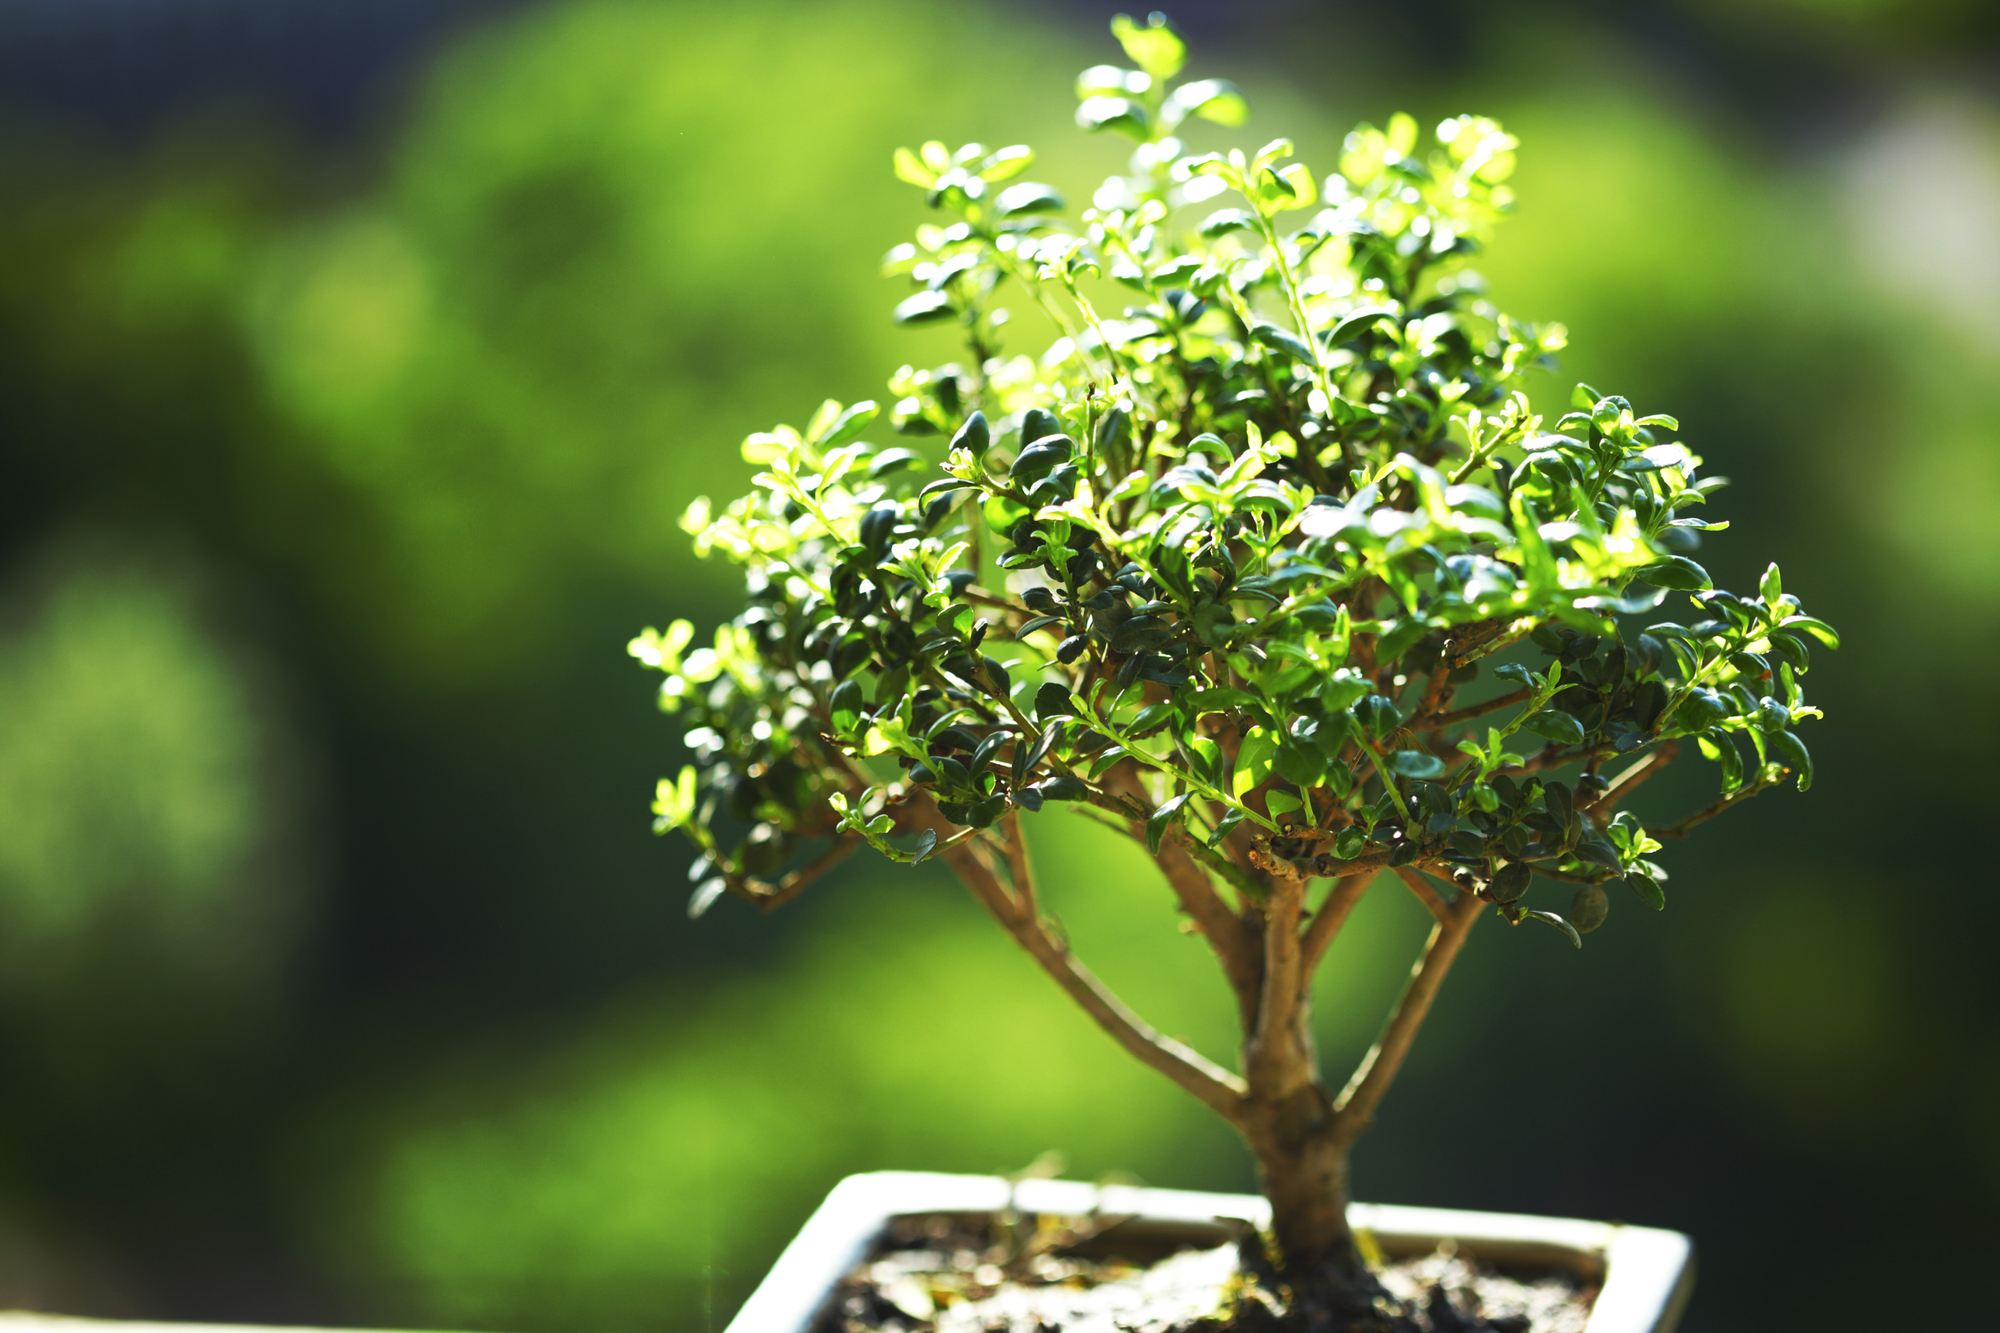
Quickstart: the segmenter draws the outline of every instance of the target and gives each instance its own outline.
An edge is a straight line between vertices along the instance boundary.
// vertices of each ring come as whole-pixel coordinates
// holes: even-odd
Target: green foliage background
[[[910,3],[691,5],[589,0],[524,8],[443,43],[371,141],[336,149],[238,113],[183,119],[127,141],[25,116],[0,133],[0,1070],[0,1297],[73,1312],[522,1329],[718,1329],[788,1233],[839,1175],[864,1168],[1013,1169],[1058,1148],[1074,1174],[1242,1189],[1249,1166],[1200,1106],[1117,1054],[941,875],[858,861],[773,919],[729,905],[685,922],[682,850],[646,836],[652,778],[682,761],[622,645],[646,621],[720,619],[735,594],[731,570],[694,563],[674,520],[693,495],[741,489],[740,438],[950,352],[888,322],[900,290],[875,268],[919,210],[888,170],[889,149],[931,137],[1036,144],[1037,172],[1079,197],[1124,151],[1068,126],[1073,70],[1113,55],[1101,15]],[[1703,97],[1658,50],[1561,10],[1477,21],[1434,59],[1367,28],[1264,12],[1196,28],[1198,69],[1241,82],[1254,109],[1245,144],[1284,131],[1321,172],[1355,119],[1487,111],[1522,138],[1518,211],[1480,265],[1506,307],[1571,329],[1556,405],[1579,378],[1676,414],[1758,540],[1711,539],[1701,558],[1723,584],[1751,586],[1765,555],[1848,642],[1817,671],[1819,781],[1809,802],[1776,792],[1678,854],[1668,913],[1621,912],[1578,955],[1550,931],[1479,934],[1357,1166],[1365,1198],[1631,1218],[1695,1231],[1705,1258],[1691,1329],[1808,1327],[1812,1296],[1888,1254],[1950,1262],[1990,1248],[2000,1165],[1987,1128],[2000,1060],[1989,1026],[1991,665],[2000,623],[2000,112],[1931,54],[1956,31],[1950,7],[1773,4],[1723,24],[1777,31],[1885,88],[1852,123],[1803,143],[1756,103]],[[1229,1025],[1220,981],[1137,860],[1052,813],[1043,873],[1081,954],[1159,1025],[1222,1054]],[[1378,893],[1333,957],[1318,1010],[1330,1050],[1358,1052],[1425,922],[1417,905]],[[1707,799],[1701,764],[1660,780],[1662,811]]]

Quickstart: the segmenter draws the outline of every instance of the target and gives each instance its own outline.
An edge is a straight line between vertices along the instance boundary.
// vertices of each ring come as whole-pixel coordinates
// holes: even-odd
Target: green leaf
[[[840,447],[857,438],[880,413],[880,406],[875,401],[861,401],[853,404],[840,413],[812,442],[823,451]]]
[[[1247,101],[1235,84],[1223,79],[1204,79],[1182,84],[1169,94],[1162,108],[1162,118],[1170,128],[1178,125],[1190,114],[1227,127],[1238,127],[1246,123],[1249,113]]]
[[[1065,774],[1057,774],[1034,785],[1046,800],[1069,801],[1087,800],[1091,793],[1086,783],[1075,777]]]
[[[868,468],[868,475],[871,480],[894,474],[913,465],[921,465],[924,461],[921,455],[912,450],[902,447],[894,447],[882,451],[871,458]]]
[[[1041,214],[1060,213],[1066,206],[1064,198],[1053,186],[1034,182],[1023,182],[1005,188],[994,200],[994,212],[1000,219]]]
[[[1565,934],[1578,949],[1582,947],[1581,937],[1577,929],[1568,921],[1559,914],[1545,911],[1536,910],[1525,913],[1526,918],[1541,921],[1552,926]]]
[[[1146,73],[1109,64],[1101,64],[1082,71],[1075,82],[1075,94],[1079,102],[1097,94],[1142,98],[1152,89],[1153,79]]]
[[[848,678],[835,687],[830,696],[829,705],[832,725],[835,734],[845,734],[855,729],[860,720],[860,708],[863,701],[859,680]]]
[[[1387,756],[1385,763],[1390,770],[1402,776],[1417,779],[1434,779],[1442,776],[1446,771],[1446,764],[1434,754],[1423,750],[1399,750]]]
[[[1780,622],[1781,626],[1804,631],[1811,634],[1827,647],[1838,650],[1841,642],[1836,631],[1824,621],[1802,615],[1792,615]]]
[[[1636,872],[1625,876],[1625,882],[1640,900],[1656,910],[1664,910],[1666,903],[1663,889],[1649,876]]]
[[[1145,838],[1148,852],[1157,856],[1168,828],[1189,799],[1189,794],[1181,794],[1166,801],[1148,818],[1145,830]]]
[[[1265,806],[1268,813],[1275,819],[1280,819],[1284,816],[1298,813],[1303,807],[1299,798],[1283,791],[1273,790],[1265,794]]]
[[[1334,327],[1328,338],[1329,346],[1339,346],[1352,341],[1373,329],[1378,321],[1384,318],[1396,318],[1397,310],[1386,306],[1371,306],[1356,311],[1342,318]]]
[[[1142,23],[1122,13],[1111,20],[1111,30],[1133,63],[1157,81],[1163,82],[1179,73],[1185,64],[1187,49],[1185,41],[1162,14],[1155,11]]]
[[[1002,148],[987,156],[980,164],[978,173],[981,179],[989,183],[996,183],[1013,178],[1031,164],[1034,156],[1032,149],[1025,145],[1016,144]]]
[[[1638,577],[1657,586],[1682,591],[1705,591],[1713,588],[1712,579],[1700,565],[1683,556],[1668,556],[1663,561],[1639,570]]]
[[[892,313],[896,322],[907,327],[939,322],[953,318],[955,313],[948,295],[943,292],[926,291],[918,293],[899,303]]]
[[[1131,98],[1098,95],[1087,98],[1079,104],[1075,116],[1076,124],[1087,131],[1115,130],[1143,142],[1151,136],[1151,116],[1144,104]]]
[[[1569,920],[1578,933],[1589,933],[1600,927],[1608,915],[1608,900],[1601,886],[1594,884],[1583,884],[1576,889],[1570,905]]]
[[[1243,208],[1225,208],[1213,212],[1199,224],[1198,233],[1206,239],[1215,239],[1237,230],[1254,230],[1256,226],[1255,215]]]
[[[1814,766],[1808,750],[1794,732],[1782,730],[1771,734],[1769,739],[1784,760],[1798,774],[1797,789],[1802,792],[1811,786],[1814,776]]]
[[[897,148],[893,156],[894,173],[899,180],[928,190],[935,184],[936,174],[928,170],[917,154],[906,148]]]
[[[1225,686],[1197,690],[1188,701],[1189,716],[1193,718],[1234,709],[1262,711],[1264,707],[1262,700],[1244,690]]]
[[[706,913],[723,894],[727,887],[726,880],[719,876],[705,880],[692,891],[687,907],[687,915],[690,920],[697,919]]]
[[[1311,348],[1297,334],[1276,324],[1265,322],[1255,325],[1251,331],[1254,339],[1264,346],[1283,351],[1307,366],[1313,365],[1313,354]]]
[[[1531,866],[1525,862],[1512,861],[1499,868],[1488,883],[1487,896],[1493,901],[1504,904],[1518,901],[1525,893],[1532,882],[1533,874]]]
[[[1237,751],[1231,790],[1233,796],[1240,800],[1244,795],[1269,777],[1277,754],[1277,739],[1271,732],[1260,726],[1252,728],[1244,734]]]
[[[1581,745],[1585,739],[1584,729],[1575,717],[1557,709],[1545,708],[1529,716],[1522,721],[1522,727],[1554,741],[1572,745]]]

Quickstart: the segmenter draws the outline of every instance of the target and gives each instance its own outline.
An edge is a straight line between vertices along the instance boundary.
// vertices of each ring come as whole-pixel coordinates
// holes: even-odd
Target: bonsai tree
[[[1158,14],[1112,25],[1135,69],[1100,65],[1079,77],[1079,124],[1137,140],[1127,173],[1107,179],[1074,226],[1050,186],[1014,180],[1033,160],[1028,147],[898,150],[894,170],[940,215],[886,261],[915,287],[894,318],[960,333],[964,359],[891,377],[891,405],[826,403],[808,423],[748,437],[755,489],[720,509],[698,500],[683,520],[697,547],[743,566],[746,609],[694,652],[689,622],[641,634],[630,651],[665,676],[659,703],[684,721],[696,763],[658,786],[657,829],[681,829],[699,849],[691,916],[728,893],[770,910],[864,845],[904,865],[939,859],[1110,1037],[1238,1128],[1258,1162],[1282,1283],[1341,1323],[1369,1317],[1373,1287],[1345,1218],[1349,1152],[1375,1116],[1466,937],[1480,917],[1543,924],[1579,946],[1620,897],[1661,910],[1668,875],[1652,856],[1705,821],[1813,767],[1795,727],[1820,713],[1801,696],[1812,643],[1837,644],[1769,569],[1753,594],[1719,590],[1693,558],[1715,489],[1671,419],[1581,385],[1560,412],[1537,411],[1523,386],[1566,335],[1501,313],[1466,263],[1508,207],[1517,140],[1479,115],[1445,119],[1427,144],[1410,116],[1356,129],[1323,182],[1278,138],[1252,153],[1191,155],[1178,135],[1192,118],[1242,125],[1245,99],[1224,80],[1179,82],[1185,44]],[[1042,908],[1027,846],[1031,824],[1053,803],[1074,807],[1139,842],[1229,981],[1243,1038],[1234,1070],[1150,1028],[1084,968]],[[1308,1010],[1315,972],[1362,894],[1385,880],[1415,895],[1436,921],[1377,1042],[1343,1082],[1322,1075]],[[1625,806],[1636,789],[1691,747],[1720,768],[1718,798],[1674,823],[1646,824]],[[1036,355],[1009,354],[1005,338],[1039,316],[1051,326]],[[1680,621],[1648,618],[1672,592],[1690,606]]]

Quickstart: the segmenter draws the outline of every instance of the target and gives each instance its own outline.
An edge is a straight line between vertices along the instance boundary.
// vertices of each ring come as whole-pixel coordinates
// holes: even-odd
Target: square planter
[[[1232,1240],[1238,1219],[1262,1228],[1268,1221],[1268,1203],[1258,1196],[1092,1185],[1088,1183],[905,1172],[879,1172],[852,1176],[839,1183],[785,1250],[725,1333],[805,1333],[839,1281],[865,1258],[893,1218],[939,1213],[991,1213],[1007,1209],[1056,1216],[1110,1215],[1122,1219],[1105,1234],[1126,1237],[1150,1250],[1216,1246]],[[1567,1269],[1602,1286],[1589,1317],[1588,1333],[1672,1333],[1692,1288],[1694,1268],[1691,1240],[1678,1232],[1581,1220],[1389,1205],[1354,1204],[1349,1215],[1354,1225],[1370,1232],[1390,1259],[1426,1254],[1448,1239],[1484,1263]]]

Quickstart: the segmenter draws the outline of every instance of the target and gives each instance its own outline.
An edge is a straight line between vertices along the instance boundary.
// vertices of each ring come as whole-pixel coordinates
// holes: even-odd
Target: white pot
[[[879,1172],[848,1177],[840,1182],[783,1253],[725,1333],[805,1333],[839,1281],[863,1260],[893,1218],[934,1213],[982,1213],[1006,1209],[1060,1216],[1114,1215],[1158,1238],[1168,1235],[1191,1246],[1214,1247],[1236,1234],[1229,1221],[1244,1221],[1261,1228],[1269,1221],[1268,1201],[1258,1196],[1092,1185],[1088,1183],[904,1172]],[[1694,1266],[1690,1238],[1673,1231],[1570,1219],[1389,1205],[1353,1204],[1349,1211],[1350,1223],[1371,1233],[1390,1259],[1427,1254],[1447,1239],[1483,1262],[1566,1268],[1602,1286],[1589,1318],[1588,1333],[1672,1333],[1692,1289]]]

